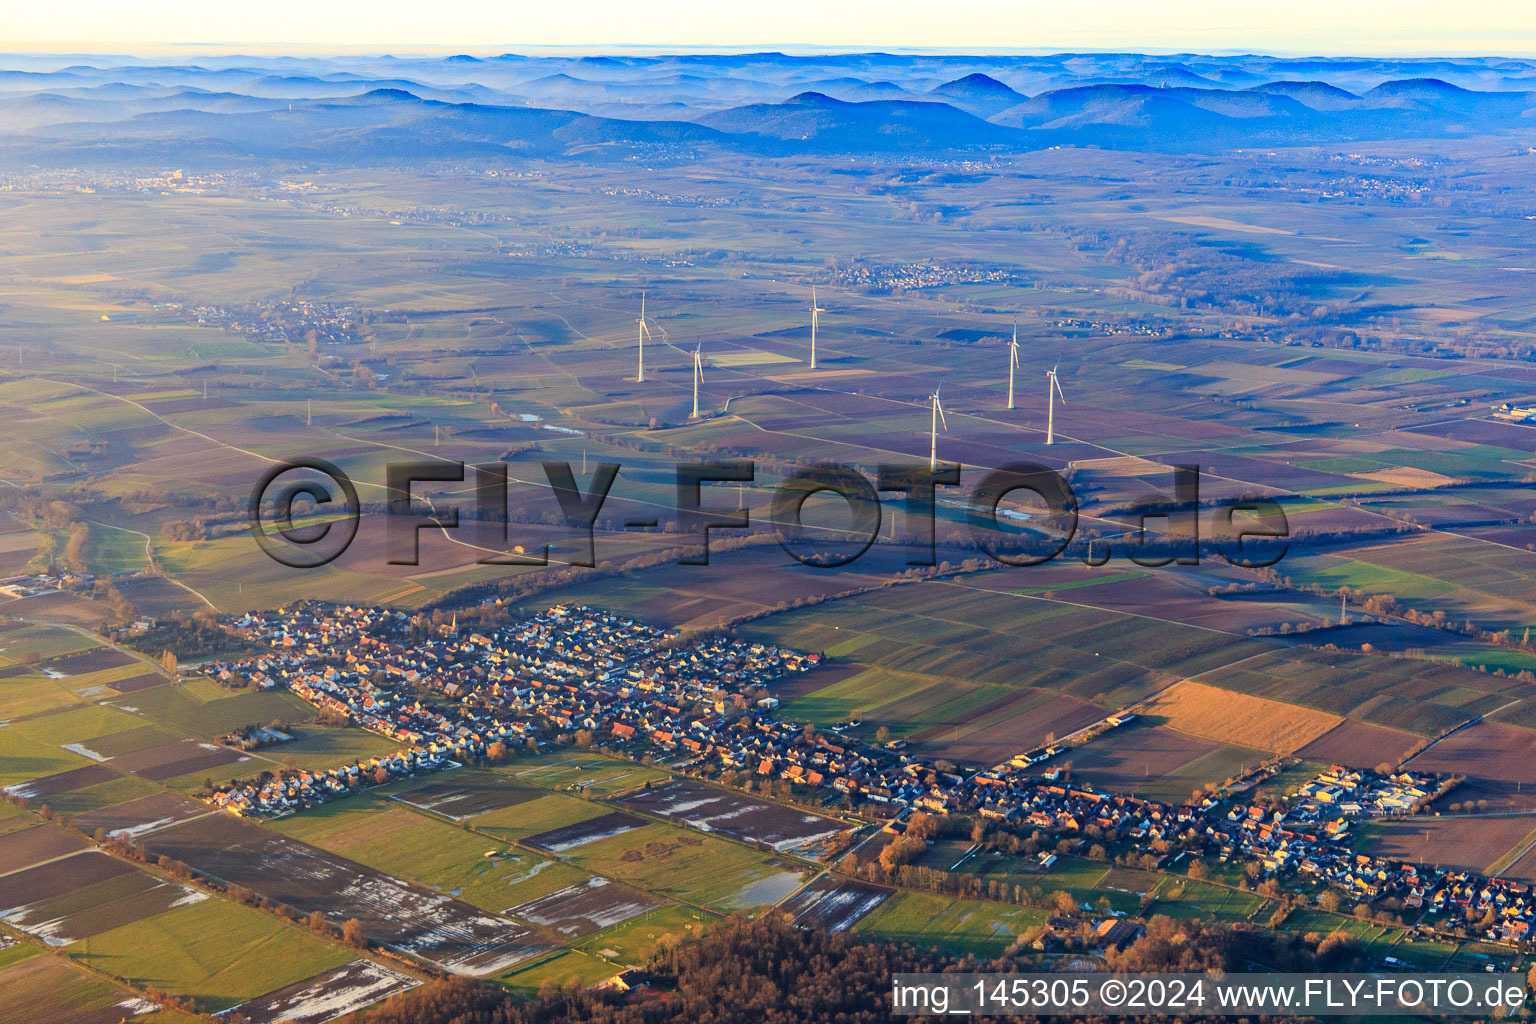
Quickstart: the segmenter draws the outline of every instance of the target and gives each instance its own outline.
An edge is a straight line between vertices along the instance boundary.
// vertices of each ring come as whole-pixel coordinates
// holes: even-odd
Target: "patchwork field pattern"
[[[700,831],[717,833],[782,852],[808,851],[844,830],[845,826],[832,819],[766,802],[690,780],[680,779],[647,789],[635,791],[616,801],[627,808],[687,825]]]
[[[94,851],[86,851],[60,861],[27,869],[3,879],[5,896],[0,897],[0,919],[54,946],[63,946],[160,913],[207,899],[204,893],[170,882],[163,881],[136,867]],[[76,883],[65,889],[59,884],[66,879]],[[29,899],[23,904],[5,905],[15,899]]]
[[[151,834],[146,841],[152,851],[184,862],[205,873],[248,888],[276,902],[289,904],[306,913],[317,909],[337,923],[356,917],[376,940],[460,974],[491,975],[552,946],[527,928],[416,884],[404,882],[370,868],[257,826],[221,817],[191,821]]]

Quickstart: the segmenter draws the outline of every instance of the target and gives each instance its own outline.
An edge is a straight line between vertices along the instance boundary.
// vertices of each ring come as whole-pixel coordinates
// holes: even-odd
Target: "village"
[[[402,745],[395,754],[319,771],[287,771],[214,789],[207,799],[232,814],[263,817],[292,813],[376,784],[571,742],[633,757],[659,758],[673,772],[715,775],[718,780],[786,780],[801,800],[883,822],[886,831],[900,833],[912,813],[971,816],[1007,832],[1126,840],[1164,868],[1187,856],[1245,862],[1256,879],[1369,908],[1382,902],[1420,913],[1420,927],[1471,928],[1491,942],[1524,943],[1536,918],[1536,893],[1525,883],[1394,861],[1357,852],[1351,842],[1357,823],[1418,813],[1456,781],[1409,770],[1380,774],[1334,765],[1280,801],[1249,802],[1214,793],[1196,805],[1174,806],[1130,795],[1099,792],[1039,766],[1062,748],[1039,748],[988,769],[970,772],[906,753],[899,741],[877,746],[778,718],[774,686],[821,663],[822,657],[724,637],[693,639],[593,608],[562,605],[499,629],[433,626],[402,612],[374,608],[301,604],[274,612],[249,614],[226,623],[232,634],[272,650],[204,668],[223,684],[288,689],[328,715],[343,716]],[[1082,731],[1089,736],[1126,725],[1135,716],[1123,710]]]

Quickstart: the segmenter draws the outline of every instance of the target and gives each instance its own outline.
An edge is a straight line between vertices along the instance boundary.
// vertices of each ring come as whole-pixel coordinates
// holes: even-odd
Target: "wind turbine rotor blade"
[[[1065,398],[1059,383],[1059,379],[1053,372],[1052,379],[1052,383],[1056,392],[1063,404],[1065,404]]]
[[[942,404],[936,401],[935,405],[939,415],[940,422],[943,426],[944,429],[947,433],[947,422],[944,415]]]

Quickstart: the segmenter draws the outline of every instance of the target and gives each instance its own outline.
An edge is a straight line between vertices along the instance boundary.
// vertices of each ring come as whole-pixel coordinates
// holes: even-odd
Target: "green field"
[[[552,793],[532,800],[493,810],[474,816],[470,822],[476,830],[507,841],[515,841],[568,824],[572,824],[608,813],[608,808],[576,797]]]
[[[192,999],[201,1012],[214,1012],[352,960],[355,953],[280,922],[275,916],[217,899],[206,899],[92,937],[88,949],[71,952],[88,965],[141,986],[154,986]]]
[[[40,1020],[96,1019],[134,1021],[152,1021],[156,1024],[191,1024],[198,1019],[183,1012],[155,1007],[147,1012],[126,1012],[120,1008],[126,1001],[137,998],[133,993],[83,969],[66,958],[54,956],[33,956],[11,961],[0,973],[0,990],[6,994],[0,1006],[0,1019],[7,1024],[20,1024]],[[11,949],[0,954],[1,963]]]
[[[541,756],[518,755],[495,768],[497,772],[515,777],[520,781],[548,788],[571,789],[579,787],[584,795],[598,799],[609,798],[640,787],[647,782],[657,782],[669,777],[668,773],[658,768],[615,757],[581,751],[562,751],[555,755]]]
[[[670,943],[684,941],[700,936],[720,919],[712,914],[690,907],[663,905],[581,941],[576,948],[611,962],[641,966],[658,950]]]
[[[507,987],[531,996],[546,984],[561,988],[573,982],[583,987],[599,983],[621,972],[624,968],[577,950],[563,950],[548,959],[498,976],[496,980]]]
[[[266,724],[274,720],[306,720],[313,717],[314,711],[300,699],[285,692],[232,692],[207,679],[195,679],[178,684],[157,687],[126,695],[115,702],[123,708],[134,708],[141,722],[148,721],[181,732],[209,739],[249,724]]]
[[[856,925],[856,930],[863,934],[937,948],[953,957],[968,954],[986,957],[999,955],[1020,935],[1046,922],[1047,913],[1041,910],[916,892],[901,892],[881,905]]]
[[[495,840],[427,816],[374,792],[330,803],[269,823],[277,831],[366,864],[393,876],[416,881],[461,898],[494,913],[583,881],[588,876],[569,865],[549,860],[527,850],[517,850],[505,858],[485,859],[486,851],[507,849]]]
[[[659,823],[566,850],[563,856],[595,873],[611,876],[643,889],[683,902],[718,910],[744,909],[776,902],[794,888],[792,879],[801,870],[764,854],[718,838]]]
[[[292,741],[260,749],[259,756],[304,769],[325,769],[366,760],[371,757],[392,755],[401,748],[400,742],[357,728],[325,728],[310,726],[299,731],[299,735]]]
[[[1255,894],[1217,886],[1190,879],[1171,879],[1158,889],[1156,902],[1149,912],[1184,920],[1198,919],[1230,923],[1242,921],[1255,921],[1260,924],[1264,923],[1266,900]]]

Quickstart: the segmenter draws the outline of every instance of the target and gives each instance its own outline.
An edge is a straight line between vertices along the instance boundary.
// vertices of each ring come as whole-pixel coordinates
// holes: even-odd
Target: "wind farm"
[[[765,361],[754,353],[735,358],[728,350],[717,362],[717,367],[725,376],[724,386],[734,385],[735,397],[746,397],[764,388],[798,388],[812,393],[823,392],[829,397],[847,393],[834,376],[822,377],[823,383],[786,378],[779,374],[753,372],[753,366]],[[1055,446],[1056,403],[1066,404],[1059,378],[1059,362],[1046,370],[1047,386],[1046,413],[1041,431],[1046,446]],[[690,401],[687,419],[694,422],[702,418],[700,400],[704,364],[701,339],[689,355]],[[1018,322],[1016,317],[1012,322],[1011,336],[1006,344],[1008,372],[1006,410],[1016,410],[1015,392],[1016,372],[1021,367]],[[936,390],[921,399],[920,405],[930,411],[930,465],[936,464],[937,430],[949,430]],[[813,298],[810,309],[812,330],[808,363],[814,367],[816,353],[816,315],[825,311]],[[651,318],[645,316],[643,304],[638,345],[642,360],[644,341],[653,340],[650,330]],[[707,310],[683,306],[678,312],[691,320],[711,317]],[[852,361],[873,363],[879,358],[874,347],[865,355],[856,356]],[[716,338],[728,346],[743,343],[732,339],[728,327]],[[664,395],[667,386],[652,384],[663,389],[653,394]],[[774,359],[794,360],[787,353]],[[759,333],[772,336],[771,328]],[[984,410],[978,407],[976,415],[985,415]],[[971,387],[981,387],[979,381]],[[644,382],[637,376],[636,383]]]

